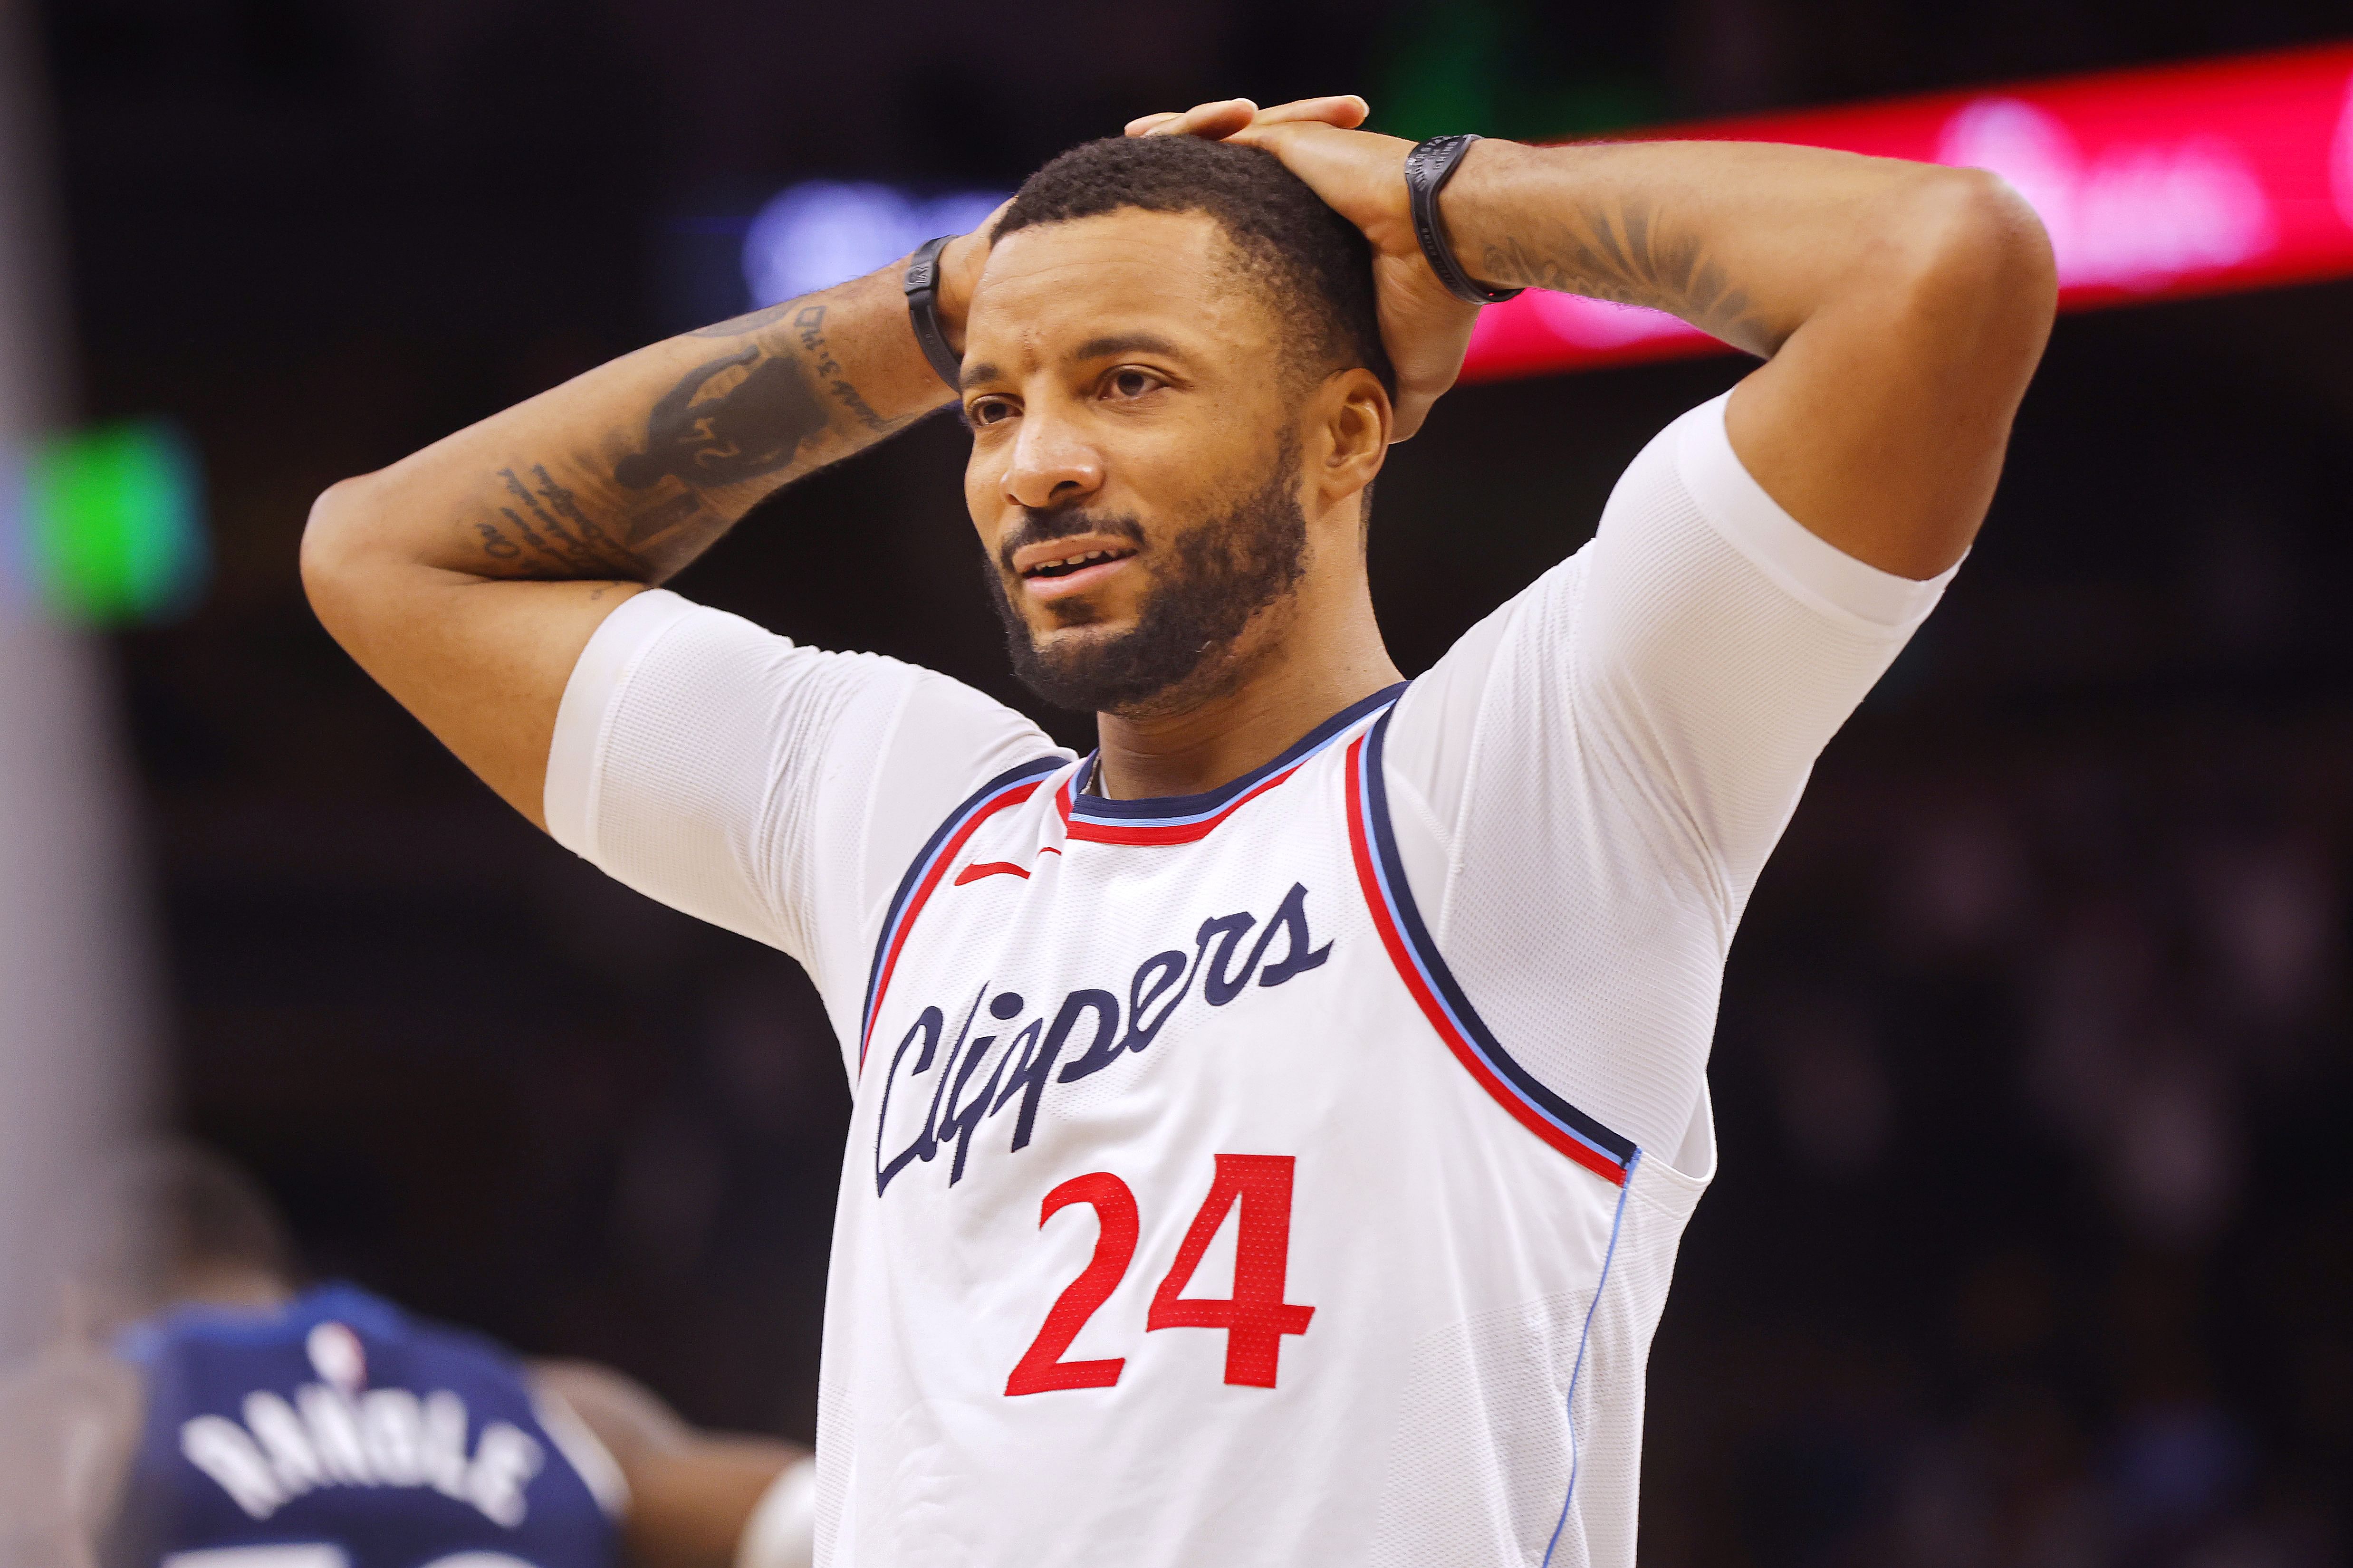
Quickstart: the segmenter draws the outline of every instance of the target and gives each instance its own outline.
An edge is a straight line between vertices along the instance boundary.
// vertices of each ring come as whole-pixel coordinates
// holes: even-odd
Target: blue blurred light
[[[753,308],[760,308],[831,286],[880,268],[936,236],[966,232],[980,224],[1005,196],[978,191],[923,197],[887,184],[816,181],[792,186],[767,203],[752,222],[744,244],[743,268]]]

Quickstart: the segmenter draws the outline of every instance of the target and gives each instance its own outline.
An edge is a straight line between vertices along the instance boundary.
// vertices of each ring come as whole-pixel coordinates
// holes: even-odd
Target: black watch
[[[952,391],[961,391],[961,358],[948,344],[939,321],[936,300],[940,254],[957,236],[950,235],[929,240],[913,253],[906,265],[903,286],[913,329],[927,360]]]
[[[1474,304],[1503,302],[1517,296],[1524,289],[1493,289],[1472,279],[1459,263],[1443,231],[1437,206],[1437,197],[1454,173],[1472,144],[1482,139],[1474,134],[1452,134],[1432,138],[1416,144],[1406,156],[1405,170],[1413,228],[1424,257],[1441,283],[1457,298]]]

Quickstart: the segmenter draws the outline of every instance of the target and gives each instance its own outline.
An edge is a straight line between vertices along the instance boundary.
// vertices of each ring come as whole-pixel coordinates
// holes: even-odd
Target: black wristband
[[[960,392],[961,359],[947,342],[940,324],[936,306],[939,258],[944,248],[958,236],[944,236],[926,242],[912,255],[905,268],[903,286],[914,334],[927,360],[951,390]]]
[[[1523,288],[1495,289],[1476,281],[1461,267],[1443,231],[1437,206],[1437,197],[1455,172],[1470,146],[1482,138],[1473,134],[1452,134],[1428,139],[1411,148],[1404,165],[1413,226],[1423,255],[1440,282],[1456,297],[1473,304],[1503,302],[1521,294]]]

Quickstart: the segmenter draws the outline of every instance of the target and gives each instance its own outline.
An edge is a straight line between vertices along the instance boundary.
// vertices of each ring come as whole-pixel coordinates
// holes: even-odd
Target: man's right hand
[[[935,304],[943,331],[952,349],[961,354],[964,343],[964,328],[974,289],[988,256],[990,234],[1011,204],[1010,197],[991,212],[980,224],[951,242],[941,253]]]
[[[1128,124],[1129,135],[1184,134],[1263,147],[1364,233],[1371,245],[1382,336],[1398,380],[1392,439],[1402,440],[1417,432],[1431,405],[1455,384],[1480,308],[1455,299],[1430,270],[1414,234],[1404,174],[1405,158],[1413,142],[1359,129],[1368,111],[1364,99],[1344,95],[1302,100],[1260,110],[1246,99],[1202,104],[1186,112],[1148,115]]]

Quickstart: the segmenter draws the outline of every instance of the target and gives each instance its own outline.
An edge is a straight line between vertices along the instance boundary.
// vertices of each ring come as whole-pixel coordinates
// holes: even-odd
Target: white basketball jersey
[[[1482,1024],[1431,943],[1407,885],[1386,808],[1381,745],[1395,688],[1336,716],[1277,761],[1211,795],[1140,803],[1082,794],[1088,764],[1050,757],[997,778],[952,815],[912,866],[883,922],[868,993],[827,1307],[818,1561],[839,1568],[1632,1564],[1645,1363],[1683,1227],[1704,1183],[1674,1172],[1542,1088]]]

